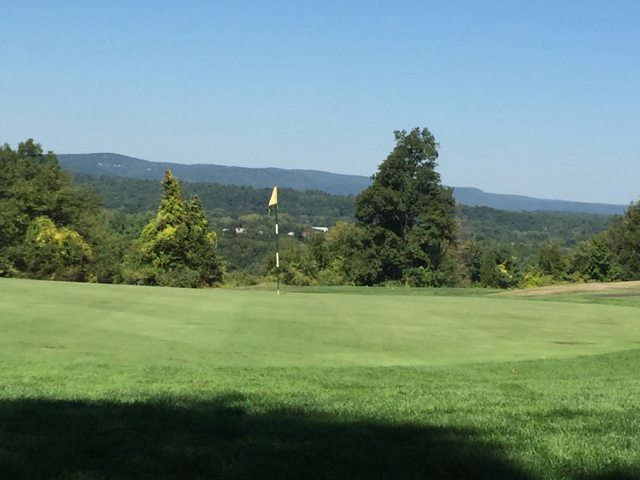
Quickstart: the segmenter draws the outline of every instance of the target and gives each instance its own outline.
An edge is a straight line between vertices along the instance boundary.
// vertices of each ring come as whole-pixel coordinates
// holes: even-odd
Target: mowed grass
[[[0,284],[0,307],[2,326],[0,349],[6,357],[52,363],[69,361],[178,363],[191,362],[204,365],[256,367],[261,366],[427,366],[463,363],[561,358],[612,352],[640,347],[640,328],[637,309],[624,306],[560,303],[486,296],[477,297],[391,294],[387,289],[361,289],[366,295],[349,288],[350,295],[335,293],[320,294],[297,291],[278,296],[272,291],[233,290],[227,289],[198,290],[24,281],[1,279]],[[374,290],[380,290],[380,295],[369,294]]]
[[[454,291],[369,289],[292,289],[277,298],[273,292],[256,290],[191,290],[38,282],[0,279],[0,479],[344,478],[426,478],[607,479],[640,478],[640,311],[636,296],[615,298],[616,305],[595,303],[581,294],[556,301],[500,297],[481,290]]]

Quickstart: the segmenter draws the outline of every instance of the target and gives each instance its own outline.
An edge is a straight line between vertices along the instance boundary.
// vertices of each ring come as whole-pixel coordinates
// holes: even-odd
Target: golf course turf
[[[640,479],[640,296],[603,297],[586,292],[530,297],[512,297],[486,290],[335,288],[285,289],[284,296],[265,289],[224,289],[194,290],[0,279],[0,479],[348,478],[607,479]]]

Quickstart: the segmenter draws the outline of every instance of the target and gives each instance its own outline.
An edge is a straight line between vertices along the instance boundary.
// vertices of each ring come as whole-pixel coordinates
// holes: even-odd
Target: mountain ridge
[[[170,168],[174,176],[187,183],[202,182],[263,188],[275,186],[300,190],[319,190],[336,195],[356,195],[369,186],[373,180],[365,176],[338,174],[318,170],[286,169],[273,167],[261,168],[235,167],[207,164],[183,164],[167,162],[154,162],[114,153],[91,153],[89,154],[57,154],[58,159],[62,168],[77,173],[158,180],[163,179],[165,168]],[[611,215],[624,213],[628,205],[579,202],[563,200],[542,199],[520,195],[488,193],[474,187],[452,187],[454,191],[453,195],[458,203],[471,206],[482,206],[511,211],[557,211]]]

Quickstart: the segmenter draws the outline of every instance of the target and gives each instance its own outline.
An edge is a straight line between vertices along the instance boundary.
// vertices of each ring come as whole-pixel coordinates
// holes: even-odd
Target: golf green
[[[193,362],[218,366],[370,366],[433,365],[560,358],[607,353],[640,347],[640,323],[637,309],[621,305],[599,305],[506,298],[498,296],[368,295],[335,293],[325,294],[294,292],[278,296],[268,291],[219,289],[199,290],[25,281],[1,279],[0,284],[1,337],[0,350],[5,357],[27,359],[154,362]]]

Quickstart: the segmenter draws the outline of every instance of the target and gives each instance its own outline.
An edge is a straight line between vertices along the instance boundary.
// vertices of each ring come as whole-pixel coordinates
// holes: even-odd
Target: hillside
[[[161,180],[164,176],[165,169],[169,168],[175,176],[184,182],[211,182],[227,185],[249,186],[257,188],[278,187],[300,190],[319,190],[336,195],[358,194],[372,182],[367,176],[343,175],[311,170],[288,170],[276,168],[250,168],[203,164],[188,165],[173,163],[152,162],[116,154],[106,153],[96,153],[94,154],[63,154],[58,156],[61,167],[73,172],[97,175],[122,176],[131,178]]]
[[[519,195],[501,194],[488,193],[476,188],[466,188],[454,187],[454,196],[457,202],[463,205],[474,206],[485,206],[500,210],[537,212],[538,211],[551,211],[581,213],[587,213],[605,215],[623,214],[627,207],[626,205],[617,205],[597,203],[574,202],[570,201],[543,199]]]
[[[116,176],[143,179],[162,180],[165,168],[170,168],[175,176],[184,182],[213,182],[225,185],[238,185],[259,188],[269,188],[275,185],[281,188],[291,188],[297,190],[319,190],[336,195],[356,195],[372,182],[367,176],[344,175],[312,170],[291,170],[275,168],[250,168],[203,164],[186,165],[175,163],[151,162],[122,155],[107,153],[94,153],[92,154],[59,154],[58,158],[62,168],[77,173]],[[525,196],[487,193],[477,188],[453,187],[455,200],[460,204],[472,206],[482,206],[511,211],[554,211],[601,214],[605,215],[622,214],[628,206],[596,203],[589,203],[542,199]]]
[[[109,210],[120,209],[126,213],[137,213],[150,210],[157,210],[162,191],[160,181],[111,176],[100,176],[73,173],[72,177],[74,184],[87,184],[98,194],[102,196],[102,206]],[[206,183],[194,182],[183,184],[182,189],[187,198],[197,195],[203,203],[204,208],[215,216],[229,216],[234,218],[251,213],[266,214],[268,200],[272,189],[230,185],[222,185],[218,183]],[[318,190],[295,190],[291,188],[280,188],[279,192],[282,211],[297,218],[308,217],[308,221],[317,216],[325,217],[324,223],[334,223],[339,220],[353,221],[353,196],[334,195]]]
[[[487,239],[504,242],[515,242],[536,245],[544,239],[563,238],[567,247],[607,229],[612,216],[569,212],[531,212],[500,210],[482,206],[461,206],[456,213],[461,220],[460,229],[461,239],[473,238],[479,241]],[[102,197],[102,204],[105,208],[133,214],[157,209],[162,189],[159,181],[110,176],[100,176],[74,173],[72,177],[75,184],[87,184]],[[188,198],[197,194],[211,218],[230,217],[234,219],[252,213],[265,214],[267,202],[271,192],[269,188],[258,188],[195,182],[183,184],[183,191]],[[283,187],[280,191],[281,211],[291,216],[295,222],[304,224],[309,223],[330,226],[339,220],[354,222],[353,209],[354,197],[329,194],[318,190],[301,191]],[[237,220],[233,225],[223,225],[226,227],[247,226]]]

